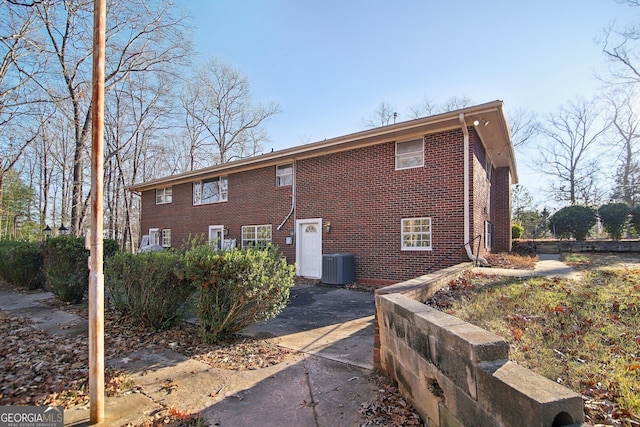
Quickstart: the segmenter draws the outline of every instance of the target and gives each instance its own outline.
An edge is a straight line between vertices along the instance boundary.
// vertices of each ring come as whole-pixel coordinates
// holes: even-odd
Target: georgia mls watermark
[[[64,427],[64,411],[62,406],[0,406],[0,427]]]

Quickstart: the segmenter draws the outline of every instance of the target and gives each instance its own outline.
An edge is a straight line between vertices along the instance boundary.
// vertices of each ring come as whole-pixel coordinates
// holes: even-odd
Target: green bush
[[[629,219],[629,215],[632,209],[625,203],[612,203],[610,204],[603,205],[598,209],[598,213],[603,226],[608,235],[614,240],[620,240],[623,232]]]
[[[105,284],[109,289],[115,308],[122,313],[130,316],[145,325],[158,330],[165,329],[174,325],[182,318],[185,302],[195,289],[185,277],[182,255],[172,251],[163,251],[134,254],[123,252],[115,254],[106,261],[105,270]]]
[[[209,245],[201,245],[188,250],[185,255],[186,276],[197,286],[199,293],[196,305],[196,310],[204,340],[214,342],[226,338],[243,329],[257,322],[275,317],[287,305],[290,288],[294,285],[295,267],[287,264],[274,247],[259,249],[255,248],[227,251],[219,251]]]
[[[45,282],[42,272],[42,260],[40,244],[38,242],[20,241],[2,240],[0,243],[0,278],[8,283],[28,289],[33,290],[40,288],[44,288]]]
[[[113,256],[119,252],[120,252],[120,247],[117,241],[113,239],[104,239],[103,242],[103,258],[106,259]]]
[[[524,227],[522,225],[513,223],[515,224],[512,224],[512,239],[519,239],[522,235],[524,231]]]
[[[61,301],[75,303],[81,302],[88,288],[88,277],[89,273],[88,262],[89,251],[85,249],[85,239],[81,237],[67,236],[58,236],[44,241],[43,262],[44,272],[48,289]]]
[[[579,241],[584,241],[592,227],[597,223],[597,213],[593,207],[573,205],[561,209],[552,215],[549,219],[549,229],[561,238],[567,238],[572,236]]]
[[[632,224],[633,228],[637,234],[640,234],[640,205],[638,205],[633,208],[630,213],[630,223]]]

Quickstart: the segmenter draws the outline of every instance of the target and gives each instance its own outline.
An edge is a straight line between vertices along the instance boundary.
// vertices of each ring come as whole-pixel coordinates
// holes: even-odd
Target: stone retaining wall
[[[380,289],[376,293],[376,327],[374,364],[397,383],[401,393],[408,398],[429,426],[550,426],[564,426],[583,422],[584,417],[582,397],[562,386],[516,364],[508,361],[509,347],[508,342],[494,334],[424,304],[425,300],[461,274],[470,264],[462,264],[435,273]]]
[[[640,241],[636,240],[607,241],[573,241],[569,240],[537,241],[531,241],[521,240],[520,244],[527,244],[531,246],[540,254],[549,254],[563,252],[640,252]]]

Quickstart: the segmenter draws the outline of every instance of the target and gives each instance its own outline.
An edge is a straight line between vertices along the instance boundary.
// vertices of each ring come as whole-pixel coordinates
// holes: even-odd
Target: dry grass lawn
[[[436,295],[429,303],[447,312],[502,336],[510,342],[510,356],[512,360],[582,394],[585,399],[585,414],[589,423],[604,423],[609,425],[640,426],[640,267],[637,256],[633,259],[610,256],[581,255],[566,260],[582,270],[583,279],[579,281],[541,278],[518,279],[514,278],[491,278],[480,275],[467,275]]]

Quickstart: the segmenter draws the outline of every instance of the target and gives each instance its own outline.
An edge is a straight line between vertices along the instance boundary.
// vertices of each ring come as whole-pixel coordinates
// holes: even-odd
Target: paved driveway
[[[291,291],[289,305],[275,318],[246,329],[243,333],[250,336],[276,339],[279,344],[285,347],[365,368],[371,369],[373,358],[374,315],[375,311],[374,295],[370,293],[351,291],[339,287],[322,285],[315,286],[307,285],[296,285]]]

